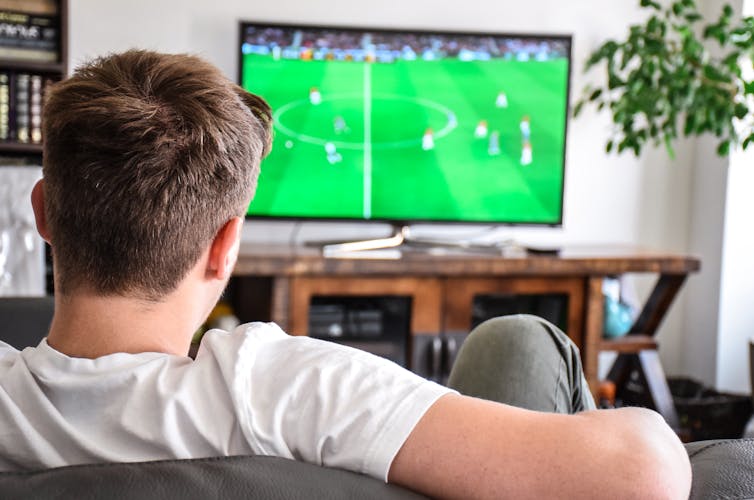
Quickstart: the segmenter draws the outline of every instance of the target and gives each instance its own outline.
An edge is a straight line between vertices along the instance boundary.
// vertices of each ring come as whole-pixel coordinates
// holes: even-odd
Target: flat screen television
[[[375,220],[401,224],[424,222],[561,225],[562,213],[571,49],[571,37],[288,25],[245,21],[240,24],[239,81],[244,88],[265,97],[274,110],[275,135],[272,152],[263,164],[257,193],[248,210],[248,216],[296,219]]]

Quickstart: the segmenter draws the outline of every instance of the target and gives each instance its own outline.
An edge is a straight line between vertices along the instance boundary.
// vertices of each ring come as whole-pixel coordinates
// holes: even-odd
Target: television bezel
[[[565,188],[567,168],[567,150],[572,68],[573,64],[573,34],[539,33],[492,32],[484,31],[467,31],[447,29],[413,28],[409,27],[393,28],[366,26],[331,24],[317,24],[241,19],[238,24],[239,30],[236,49],[237,57],[237,84],[243,88],[243,48],[245,28],[249,26],[334,30],[360,32],[367,31],[383,33],[431,35],[432,34],[444,35],[505,37],[523,39],[549,39],[567,42],[568,63],[566,84],[565,119],[563,134],[562,169],[562,180],[560,184],[560,206],[558,222],[524,221],[505,221],[420,219],[371,218],[277,215],[249,214],[247,209],[245,219],[277,221],[314,222],[386,223],[396,227],[419,224],[466,225],[517,227],[538,227],[559,228],[563,226],[565,202]]]

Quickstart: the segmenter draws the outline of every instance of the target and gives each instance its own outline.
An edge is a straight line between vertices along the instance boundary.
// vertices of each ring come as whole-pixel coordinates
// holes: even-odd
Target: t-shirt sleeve
[[[304,337],[289,336],[275,325],[256,323],[240,327],[233,335],[242,335],[231,381],[234,402],[243,432],[253,448],[260,453],[290,458],[325,466],[347,469],[386,480],[393,459],[417,423],[435,401],[452,390],[427,380],[387,360],[362,351],[333,343]]]

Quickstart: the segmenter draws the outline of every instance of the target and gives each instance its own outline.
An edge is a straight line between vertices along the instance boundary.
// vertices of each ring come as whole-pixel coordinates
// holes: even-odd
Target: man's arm
[[[534,412],[492,402],[452,394],[440,398],[421,419],[394,459],[389,474],[389,481],[437,498],[688,498],[691,480],[691,470],[687,454],[679,440],[658,414],[644,409],[633,408],[585,412],[573,415]]]

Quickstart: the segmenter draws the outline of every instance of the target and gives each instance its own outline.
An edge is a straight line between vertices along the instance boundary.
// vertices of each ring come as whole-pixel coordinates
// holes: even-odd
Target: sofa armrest
[[[362,475],[342,470],[326,468],[281,458],[264,456],[234,456],[184,460],[171,460],[131,463],[113,463],[69,466],[44,470],[0,473],[0,498],[8,499],[53,498],[100,499],[205,499],[209,498],[285,500],[302,499],[338,499],[413,500],[425,498],[408,490]]]
[[[732,498],[733,499],[754,498],[754,439],[732,439],[695,442],[685,445],[691,461],[693,478],[690,499]]]

